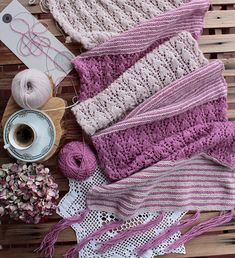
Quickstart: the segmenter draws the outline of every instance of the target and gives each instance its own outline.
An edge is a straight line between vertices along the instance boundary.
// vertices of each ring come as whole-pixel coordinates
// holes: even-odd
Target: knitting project
[[[93,97],[107,87],[124,72],[141,58],[165,41],[183,30],[190,32],[196,39],[200,35],[203,25],[203,17],[210,3],[206,0],[194,0],[185,4],[184,4],[175,10],[169,11],[157,16],[153,19],[149,20],[118,36],[112,38],[108,41],[80,55],[73,60],[74,67],[78,71],[80,79],[80,100],[85,100],[91,97]]]
[[[117,35],[144,21],[152,18],[161,13],[162,13],[176,8],[188,0],[153,0],[149,1],[135,0],[49,0],[48,2],[51,13],[67,34],[68,34],[74,39],[82,43],[86,49],[90,49],[112,37]]]
[[[72,110],[76,117],[78,122],[86,133],[92,135],[98,130],[106,127],[122,117],[130,110],[170,83],[190,73],[208,63],[199,48],[197,43],[188,32],[182,32],[168,41],[162,44],[149,53],[124,72],[123,74],[104,90],[92,98],[90,98],[74,107]]]
[[[149,230],[144,231],[140,234],[133,235],[111,247],[109,250],[101,254],[97,253],[96,251],[101,244],[115,237],[119,232],[125,232],[124,228],[133,228],[134,226],[147,223],[154,219],[156,219],[159,213],[158,212],[150,213],[142,213],[134,218],[125,222],[122,226],[115,230],[110,231],[99,237],[92,240],[80,250],[79,255],[80,258],[108,258],[112,257],[127,258],[137,258],[134,249],[148,242],[149,240],[168,228],[177,221],[182,218],[185,212],[170,212],[166,213],[163,220],[157,225],[152,226]],[[91,187],[104,185],[108,184],[108,182],[104,175],[98,166],[97,166],[96,170],[91,177],[83,181],[69,180],[70,191],[62,199],[58,206],[58,214],[65,218],[70,217],[80,212],[86,208],[87,194],[91,188]],[[78,244],[84,238],[101,227],[104,223],[108,224],[116,219],[116,217],[113,213],[107,212],[101,212],[93,209],[80,224],[75,224],[72,226],[76,233]],[[176,232],[160,245],[147,252],[146,257],[152,258],[157,255],[164,255],[167,247],[180,237],[180,232]],[[184,253],[186,249],[182,246],[173,251],[177,253]]]
[[[172,252],[194,237],[202,234],[212,228],[228,222],[232,219],[234,206],[235,130],[235,125],[227,120],[227,86],[222,74],[224,65],[219,61],[208,63],[198,48],[196,41],[202,30],[203,18],[209,4],[207,0],[177,1],[113,1],[83,1],[49,0],[51,10],[62,26],[72,36],[89,48],[94,48],[74,59],[73,63],[80,76],[80,97],[81,103],[72,108],[77,120],[90,137],[96,149],[101,169],[112,184],[97,185],[88,180],[81,182],[81,194],[85,192],[87,202],[77,203],[78,209],[70,205],[77,192],[69,193],[70,201],[62,200],[62,214],[66,211],[70,211],[65,218],[52,227],[43,240],[39,250],[52,257],[56,240],[61,230],[76,223],[75,227],[79,229],[79,242],[64,255],[65,258],[71,258],[86,248],[90,250],[88,257],[97,257],[101,253],[111,255],[117,251],[119,258],[127,254],[133,257],[151,256],[160,250],[165,253]],[[219,215],[195,225],[200,217],[200,211],[209,209],[220,211]],[[191,209],[194,213],[181,220],[181,215]],[[100,223],[100,213],[105,219],[110,216],[107,223]],[[108,15],[98,16],[100,10],[107,11]],[[100,172],[99,168],[94,175],[93,180]],[[186,231],[182,236],[178,235],[181,230]],[[67,9],[74,11],[69,16]],[[124,254],[117,250],[124,250]]]
[[[228,153],[232,153],[231,143],[225,138],[232,133],[232,124],[218,122],[226,122],[226,95],[227,91],[226,84],[222,75],[223,68],[223,64],[218,61],[215,61],[180,79],[174,82],[157,93],[152,97],[131,113],[125,119],[93,136],[92,139],[98,154],[99,160],[102,168],[110,180],[115,180],[120,179],[128,176],[141,169],[149,166],[161,160],[176,160],[188,158],[201,152],[209,153],[223,162],[230,163]],[[221,142],[224,138],[224,149],[220,155],[216,146],[219,144],[222,149]]]

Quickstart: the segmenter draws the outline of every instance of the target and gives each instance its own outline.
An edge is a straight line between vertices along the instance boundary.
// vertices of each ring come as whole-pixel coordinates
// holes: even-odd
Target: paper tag
[[[70,61],[74,58],[74,55],[51,33],[28,11],[16,0],[13,0],[0,14],[0,39],[22,62],[29,68],[34,68],[42,71],[52,77],[53,81],[56,85],[73,69]],[[32,38],[45,45],[45,47],[32,44]],[[25,36],[22,41],[22,35],[18,32],[24,33]],[[29,34],[30,30],[37,33],[33,34]],[[18,31],[16,32],[12,30],[11,26]],[[51,47],[47,47],[49,43]],[[32,53],[28,52],[32,50]]]

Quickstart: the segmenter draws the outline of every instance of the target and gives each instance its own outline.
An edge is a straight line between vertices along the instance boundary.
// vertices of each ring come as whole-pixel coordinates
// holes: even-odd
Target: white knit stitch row
[[[174,9],[178,7],[185,2],[189,2],[186,0],[149,0],[145,1],[139,0],[48,0],[50,10],[54,17],[69,36],[80,42],[88,49],[92,48],[112,37],[120,33],[129,29],[135,25],[145,20],[152,18],[158,14],[164,12]]]

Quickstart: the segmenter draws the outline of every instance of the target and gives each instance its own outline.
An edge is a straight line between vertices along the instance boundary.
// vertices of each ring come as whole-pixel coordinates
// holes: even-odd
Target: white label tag
[[[51,33],[28,11],[16,0],[13,0],[0,14],[0,39],[24,64],[29,68],[34,68],[42,71],[52,77],[53,81],[56,85],[73,69],[70,61],[74,58],[74,55]]]

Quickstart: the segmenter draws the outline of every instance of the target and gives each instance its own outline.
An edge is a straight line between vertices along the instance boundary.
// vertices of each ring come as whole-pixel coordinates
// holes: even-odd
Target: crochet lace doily
[[[167,228],[176,221],[183,217],[185,213],[179,212],[168,212],[161,223],[157,225],[150,230],[125,240],[114,246],[109,250],[103,254],[98,254],[94,251],[98,248],[99,244],[111,238],[123,229],[130,228],[141,223],[145,223],[158,216],[158,213],[144,213],[128,221],[116,230],[106,233],[99,238],[89,242],[79,253],[80,258],[135,258],[139,257],[135,254],[134,249],[139,246],[144,244],[153,237],[163,230]],[[96,171],[91,177],[86,180],[81,182],[70,179],[69,182],[70,190],[64,197],[59,204],[57,213],[64,218],[74,215],[86,207],[86,198],[88,190],[94,185],[106,184],[107,181],[99,167],[97,167]],[[72,226],[76,233],[77,240],[78,242],[92,232],[93,232],[99,228],[105,223],[115,220],[115,216],[111,213],[93,210],[89,212],[84,221],[79,224],[75,224]],[[165,254],[164,250],[173,242],[180,237],[180,231],[172,236],[160,245],[152,250],[147,251],[142,257],[152,257]],[[185,248],[182,246],[173,251],[176,253],[185,253]]]

